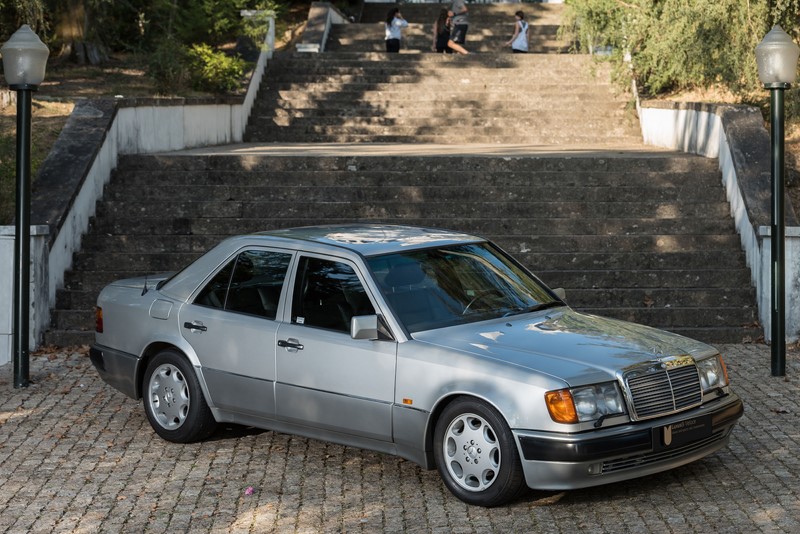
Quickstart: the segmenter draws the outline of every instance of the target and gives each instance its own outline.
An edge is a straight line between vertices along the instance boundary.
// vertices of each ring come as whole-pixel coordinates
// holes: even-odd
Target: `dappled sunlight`
[[[18,419],[23,419],[37,413],[37,410],[19,408],[14,411],[0,411],[0,425],[6,424],[7,422]]]
[[[675,204],[660,204],[656,209],[656,218],[668,219],[677,218],[681,216],[681,210],[679,205]]]

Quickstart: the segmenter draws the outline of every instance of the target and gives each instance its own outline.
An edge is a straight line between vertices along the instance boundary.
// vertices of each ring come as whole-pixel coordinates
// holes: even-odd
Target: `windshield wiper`
[[[529,313],[539,311],[550,308],[563,306],[564,304],[560,301],[555,300],[547,302],[540,303],[520,310],[520,313]]]
[[[554,307],[564,306],[565,304],[560,301],[548,301],[550,302],[540,303],[532,306],[526,307],[520,307],[509,311],[502,316],[505,317],[522,314],[535,312]]]

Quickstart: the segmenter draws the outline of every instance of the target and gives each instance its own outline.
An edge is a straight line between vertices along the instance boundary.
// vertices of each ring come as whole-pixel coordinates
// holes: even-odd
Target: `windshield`
[[[543,285],[490,244],[480,243],[386,255],[370,258],[368,262],[386,299],[400,320],[411,333],[415,332],[518,314],[562,304]]]

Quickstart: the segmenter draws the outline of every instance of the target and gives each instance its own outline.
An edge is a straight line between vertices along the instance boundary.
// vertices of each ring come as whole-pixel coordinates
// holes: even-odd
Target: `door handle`
[[[202,324],[201,322],[197,321],[193,322],[184,322],[183,327],[193,331],[203,331],[203,332],[207,331],[207,327]]]
[[[285,340],[278,340],[277,344],[279,348],[280,347],[289,349],[302,350],[304,349],[304,345],[300,344],[298,340],[289,338],[291,339]]]

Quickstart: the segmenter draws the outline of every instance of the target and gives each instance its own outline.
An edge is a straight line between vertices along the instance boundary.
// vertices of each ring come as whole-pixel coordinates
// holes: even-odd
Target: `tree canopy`
[[[633,77],[644,94],[655,94],[661,91],[722,84],[736,93],[745,93],[758,89],[754,48],[774,24],[779,24],[797,41],[800,0],[566,0],[568,10],[563,30],[583,51],[598,50],[609,51],[619,67],[618,71]]]
[[[241,9],[277,9],[285,2],[270,0],[0,0],[0,40],[4,41],[22,24],[29,24],[54,52],[62,56],[70,56],[80,62],[99,63],[108,51],[153,51],[163,39],[173,39],[186,45],[204,43],[213,46],[242,34],[245,23],[240,15]]]

